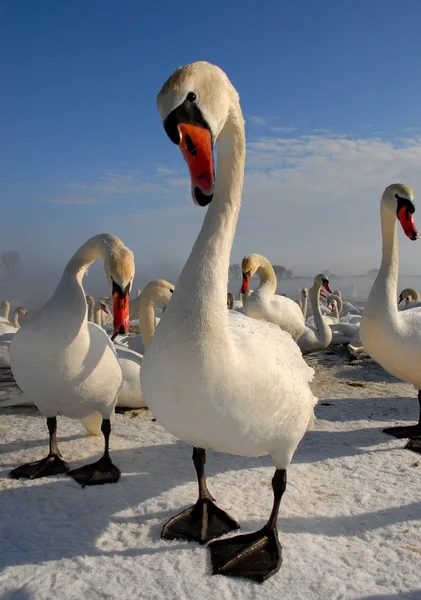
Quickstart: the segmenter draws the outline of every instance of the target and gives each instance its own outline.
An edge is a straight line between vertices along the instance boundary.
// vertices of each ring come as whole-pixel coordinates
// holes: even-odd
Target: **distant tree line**
[[[7,281],[12,281],[14,278],[20,271],[22,267],[22,260],[20,255],[17,251],[7,250],[0,253],[0,279]]]
[[[281,265],[273,264],[273,268],[278,279],[292,279],[294,276],[293,271]],[[234,279],[240,279],[242,276],[242,272],[240,264],[232,264],[229,268],[229,278]]]

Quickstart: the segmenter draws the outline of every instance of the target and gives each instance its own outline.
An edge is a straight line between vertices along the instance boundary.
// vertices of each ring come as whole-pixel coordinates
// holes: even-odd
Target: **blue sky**
[[[109,1],[3,0],[0,4],[0,54],[2,81],[0,100],[0,194],[3,216],[9,222],[0,242],[0,249],[19,249],[28,265],[37,258],[59,268],[86,238],[102,230],[113,231],[135,250],[139,269],[155,260],[182,265],[187,256],[204,215],[190,202],[186,168],[180,154],[164,135],[154,101],[162,84],[176,67],[199,59],[221,65],[239,91],[247,124],[248,158],[244,201],[232,259],[256,251],[303,274],[328,266],[346,272],[360,272],[378,263],[380,243],[377,203],[383,188],[396,178],[421,189],[421,112],[419,71],[421,3],[415,0],[296,1],[255,1],[173,2]],[[412,248],[401,252],[403,267],[412,273],[418,261]]]

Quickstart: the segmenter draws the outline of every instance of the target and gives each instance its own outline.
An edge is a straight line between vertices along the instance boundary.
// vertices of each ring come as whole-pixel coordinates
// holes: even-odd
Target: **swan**
[[[122,338],[119,343],[140,354],[143,355],[147,346],[154,334],[157,325],[161,320],[155,316],[156,310],[155,304],[160,301],[166,306],[171,298],[175,287],[170,283],[164,280],[153,280],[145,287],[138,303],[138,311],[139,325],[141,333],[137,335]]]
[[[401,293],[399,297],[398,306],[402,300],[406,299],[405,306],[400,309],[405,310],[421,307],[420,295],[417,291],[411,288],[405,288]]]
[[[312,287],[309,293],[314,316],[314,325],[308,325],[306,320],[306,326],[303,334],[298,338],[297,343],[303,355],[322,350],[328,347],[331,342],[332,337],[332,333],[327,321],[322,314],[320,308],[320,293],[322,286],[330,293],[329,281],[326,274],[322,273],[316,276]]]
[[[5,321],[0,321],[0,368],[10,368],[10,345],[14,335],[19,330],[19,323],[18,319],[20,314],[22,314],[30,321],[30,317],[27,310],[23,307],[18,307],[14,312],[12,320],[12,323]]]
[[[415,209],[413,193],[409,187],[403,184],[392,184],[385,189],[380,202],[382,241],[382,257],[381,266],[368,298],[360,325],[360,338],[365,350],[385,369],[395,377],[411,383],[418,391],[418,398],[420,406],[419,424],[412,426],[387,428],[383,431],[398,438],[421,436],[421,311],[416,309],[404,311],[399,311],[396,303],[398,275],[398,255],[397,220],[399,220],[406,236],[415,241],[418,235],[413,219]],[[421,451],[421,439],[410,441],[411,449]]]
[[[315,399],[308,385],[315,372],[305,364],[297,346],[289,334],[268,321],[251,319],[235,311],[228,311],[226,306],[229,260],[240,206],[244,175],[245,147],[244,122],[237,93],[222,69],[205,62],[197,62],[177,70],[164,85],[158,96],[158,108],[167,134],[180,148],[189,167],[194,202],[202,206],[209,206],[200,232],[178,282],[172,299],[144,357],[142,369],[142,389],[147,404],[159,421],[174,435],[193,446],[193,460],[199,484],[199,498],[196,505],[170,520],[162,530],[162,538],[194,540],[203,543],[239,527],[238,523],[214,503],[207,487],[204,469],[206,448],[246,456],[272,455],[276,468],[272,483],[274,497],[273,508],[267,524],[258,532],[215,541],[209,545],[214,573],[242,576],[261,582],[279,569],[281,560],[277,529],[277,517],[281,499],[286,487],[286,470],[301,439],[313,422]],[[218,150],[215,184],[212,144],[215,140]]]
[[[298,339],[303,332],[305,327],[305,320],[299,306],[292,300],[283,296],[275,295],[277,284],[276,276],[273,268],[268,259],[259,254],[252,254],[243,258],[242,263],[243,283],[240,291],[244,294],[248,291],[249,281],[257,271],[260,278],[260,283],[258,287],[251,296],[245,299],[244,306],[244,314],[255,319],[261,319],[275,324],[285,331],[291,334],[294,340]]]
[[[332,332],[332,345],[349,345],[347,344],[355,345],[359,340],[359,323],[355,324],[351,323],[345,323],[342,322],[338,323],[328,324]]]
[[[3,321],[7,321],[9,320],[10,306],[10,302],[6,300],[4,300],[0,305],[0,310],[3,310],[3,314],[0,318],[0,322]]]
[[[7,321],[0,321],[0,334],[5,333],[7,328],[7,333],[10,333],[12,328],[15,332],[20,328],[19,321],[19,315],[23,315],[26,319],[31,320],[28,311],[24,307],[20,306],[21,307],[16,308],[13,314],[12,320],[11,322]]]
[[[356,315],[361,315],[360,310],[351,303],[343,300],[341,292],[338,290],[334,290],[332,296],[337,300],[339,313],[342,315],[346,315],[348,313],[352,313]]]
[[[331,306],[333,310],[329,310],[329,313],[322,313],[322,317],[326,324],[333,324],[339,322],[339,315],[337,303],[335,299],[331,300],[329,296],[329,300],[328,302]],[[316,320],[314,315],[306,319],[306,326],[314,328],[316,327]],[[321,306],[319,302],[320,311],[321,313]],[[314,313],[314,309],[312,312]]]
[[[10,349],[10,362],[15,379],[22,391],[30,396],[46,419],[50,437],[50,450],[46,458],[18,467],[10,472],[12,478],[36,478],[66,472],[83,486],[115,482],[120,478],[120,470],[112,463],[109,453],[110,421],[122,382],[122,372],[112,343],[103,330],[87,321],[87,307],[82,281],[87,268],[99,257],[103,257],[106,276],[113,290],[115,333],[127,330],[129,325],[128,300],[134,275],[134,254],[113,234],[98,234],[83,244],[66,265],[60,283],[50,300],[36,313],[28,325],[16,331]],[[105,446],[102,458],[95,463],[70,471],[61,457],[56,440],[57,414],[81,420],[88,429],[87,422],[102,419],[101,429],[104,437]]]

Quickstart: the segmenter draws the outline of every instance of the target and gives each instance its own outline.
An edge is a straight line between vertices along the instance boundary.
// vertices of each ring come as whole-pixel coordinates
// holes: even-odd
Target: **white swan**
[[[255,273],[259,274],[260,282],[258,287],[251,296],[244,299],[244,314],[255,319],[264,320],[275,324],[288,333],[290,333],[295,341],[304,332],[305,322],[302,312],[296,302],[284,296],[275,295],[277,284],[276,276],[273,268],[270,262],[263,256],[259,254],[252,254],[243,258],[242,263],[243,283],[240,291],[244,294],[248,291],[249,282]]]
[[[401,293],[398,302],[398,306],[405,298],[405,305],[400,310],[406,310],[421,307],[420,295],[417,291],[411,288],[405,288]]]
[[[16,308],[13,314],[12,320],[11,322],[4,320],[0,322],[0,335],[4,333],[10,333],[13,328],[14,332],[20,327],[19,320],[19,315],[23,315],[26,319],[31,320],[28,311],[23,307],[21,306]]]
[[[398,262],[397,220],[399,220],[406,235],[412,240],[417,239],[418,235],[413,220],[415,209],[412,190],[404,184],[392,184],[385,189],[381,201],[382,257],[381,266],[368,298],[360,325],[360,337],[365,350],[392,375],[413,384],[418,391],[418,398],[420,405],[420,417],[417,425],[408,427],[391,427],[383,431],[398,438],[417,436],[421,435],[421,310],[416,309],[398,312],[397,302]],[[413,440],[413,449],[421,451],[420,440]]]
[[[10,306],[10,302],[6,300],[4,300],[0,305],[0,310],[3,310],[3,314],[4,315],[0,316],[0,322],[3,321],[7,321],[9,320]]]
[[[46,418],[50,436],[50,452],[46,458],[14,469],[10,474],[14,478],[35,478],[65,472],[69,469],[61,458],[56,441],[56,418],[58,414],[81,420],[89,429],[89,421],[101,419],[105,445],[103,457],[97,462],[69,472],[70,476],[83,485],[91,485],[118,481],[121,472],[114,466],[109,455],[110,421],[122,382],[122,373],[113,345],[103,330],[87,321],[87,306],[82,283],[83,276],[91,263],[99,257],[103,257],[106,276],[113,290],[115,332],[127,330],[129,324],[128,299],[134,275],[134,255],[116,236],[109,234],[99,234],[90,239],[75,253],[66,266],[59,285],[50,300],[35,314],[30,323],[16,332],[10,348],[11,369],[20,388],[32,398],[39,409]]]
[[[322,273],[316,276],[312,287],[309,293],[314,316],[313,325],[308,325],[309,318],[307,319],[304,333],[298,338],[297,343],[303,355],[322,350],[328,347],[331,342],[332,337],[332,333],[327,321],[322,314],[320,308],[320,293],[322,286],[330,293],[329,281],[327,275]]]
[[[160,302],[167,305],[171,298],[174,290],[174,285],[164,280],[153,280],[145,287],[138,303],[138,311],[139,325],[141,333],[137,335],[122,338],[119,343],[138,353],[143,355],[148,344],[153,336],[160,319],[155,316],[156,312],[156,303]]]
[[[338,290],[334,290],[332,296],[337,300],[339,313],[343,316],[350,313],[357,315],[361,314],[360,310],[351,303],[343,300],[341,292]]]
[[[305,363],[291,336],[273,324],[248,318],[234,311],[226,311],[229,259],[240,206],[244,174],[245,148],[244,122],[237,93],[222,69],[204,62],[199,62],[177,70],[167,81],[158,96],[158,107],[168,136],[179,145],[189,166],[194,201],[202,206],[209,205],[202,228],[180,277],[173,297],[144,357],[142,377],[142,388],[146,402],[159,421],[176,436],[194,446],[193,457],[199,484],[199,500],[195,506],[170,520],[164,527],[162,535],[166,539],[182,538],[204,542],[238,527],[237,523],[212,502],[204,474],[205,448],[246,456],[272,455],[277,469],[272,482],[274,494],[273,510],[266,526],[259,532],[213,542],[210,546],[214,573],[242,575],[261,582],[279,569],[281,561],[276,525],[280,501],[286,487],[286,470],[300,440],[313,421],[313,410],[316,400],[308,386],[314,372]],[[217,140],[218,152],[216,182],[214,186],[213,140]]]

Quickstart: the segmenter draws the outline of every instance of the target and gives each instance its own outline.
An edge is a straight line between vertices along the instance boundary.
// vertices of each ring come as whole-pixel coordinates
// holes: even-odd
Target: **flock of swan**
[[[322,350],[332,343],[357,342],[389,372],[421,389],[421,305],[416,290],[404,290],[399,300],[407,299],[406,310],[399,311],[397,301],[398,254],[397,219],[410,239],[418,238],[412,216],[415,210],[412,189],[400,183],[386,188],[380,201],[383,251],[381,267],[363,312],[344,302],[339,291],[332,294],[327,275],[318,273],[308,294],[304,289],[300,305],[288,297],[275,295],[277,281],[270,261],[258,254],[247,255],[242,262],[241,302],[227,296],[229,260],[241,202],[246,150],[244,122],[237,92],[222,69],[203,61],[177,69],[162,87],[156,102],[167,136],[181,150],[190,172],[193,202],[207,209],[203,225],[175,287],[162,279],[151,282],[136,299],[129,302],[135,271],[134,255],[115,234],[98,234],[82,245],[67,263],[57,289],[47,303],[22,327],[18,328],[18,315],[30,316],[20,307],[9,324],[7,304],[3,303],[5,315],[0,322],[0,345],[5,367],[9,363],[18,386],[45,417],[50,438],[47,457],[12,469],[10,477],[31,479],[65,473],[83,486],[118,482],[121,473],[110,456],[110,436],[116,405],[133,407],[146,406],[170,433],[192,446],[198,485],[198,502],[170,519],[161,530],[163,539],[183,539],[209,545],[214,573],[246,577],[260,583],[276,572],[283,562],[276,524],[281,501],[287,485],[287,470],[300,441],[313,424],[316,399],[309,386],[314,374],[302,355]],[[207,486],[205,467],[207,449],[250,457],[270,455],[276,468],[272,479],[273,506],[266,525],[254,533],[216,539],[240,527],[236,520],[217,505]],[[61,455],[57,441],[57,415],[80,420],[89,433],[104,435],[104,452],[99,461],[72,470]],[[87,268],[101,257],[112,298],[86,298],[82,283]],[[421,450],[421,415],[417,426],[388,429],[391,435],[410,438],[410,447]],[[249,285],[254,273],[260,277],[260,284],[252,294]],[[165,304],[157,327],[157,302]],[[113,306],[112,329],[107,321],[110,302]],[[134,325],[139,326],[140,334],[127,335]],[[217,172],[212,151],[214,143],[217,149]],[[309,294],[312,314],[306,320]],[[328,306],[321,304],[324,295]]]

